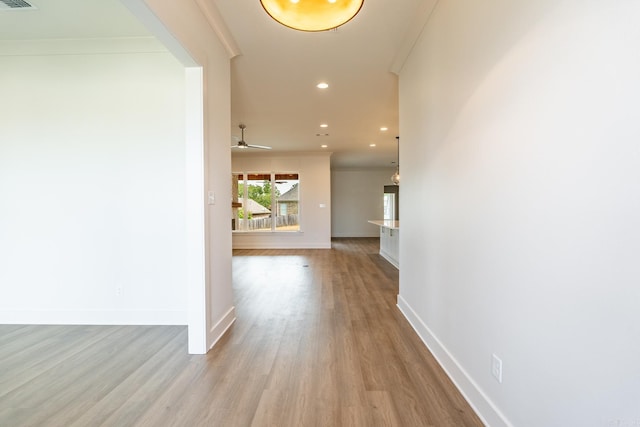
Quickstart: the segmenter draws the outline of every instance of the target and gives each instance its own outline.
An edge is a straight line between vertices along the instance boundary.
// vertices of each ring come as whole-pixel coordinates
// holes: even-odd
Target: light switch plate
[[[502,383],[502,360],[499,358],[494,354],[492,354],[492,361],[491,370],[492,374],[496,379],[499,383]]]

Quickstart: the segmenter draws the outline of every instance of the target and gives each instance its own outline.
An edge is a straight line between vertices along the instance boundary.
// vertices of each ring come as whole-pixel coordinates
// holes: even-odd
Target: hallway
[[[234,284],[237,322],[207,356],[186,355],[186,327],[106,326],[0,326],[0,426],[274,426],[477,426],[482,425],[395,306],[399,273],[378,255],[378,239],[334,239],[332,250],[235,250],[233,260]]]

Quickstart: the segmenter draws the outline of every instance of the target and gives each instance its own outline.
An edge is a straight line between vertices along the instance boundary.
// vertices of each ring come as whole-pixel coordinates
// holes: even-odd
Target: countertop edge
[[[369,223],[382,227],[386,228],[391,229],[399,230],[399,221],[381,220],[368,220]]]

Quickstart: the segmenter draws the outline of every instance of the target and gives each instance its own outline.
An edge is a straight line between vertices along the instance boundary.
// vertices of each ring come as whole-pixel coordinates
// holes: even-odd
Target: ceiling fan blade
[[[237,145],[232,145],[231,148],[235,148],[244,149],[249,147],[249,145],[242,139],[241,139],[235,144]]]
[[[271,147],[258,145],[248,144],[246,146],[249,148],[263,149],[267,150],[271,150],[273,148]]]

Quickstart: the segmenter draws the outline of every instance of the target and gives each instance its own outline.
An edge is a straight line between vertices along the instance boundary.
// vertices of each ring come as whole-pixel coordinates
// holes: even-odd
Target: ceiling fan
[[[244,130],[246,127],[246,125],[241,123],[240,122],[239,127],[241,129],[242,135],[240,139],[237,143],[236,145],[231,146],[231,148],[237,148],[241,149],[250,148],[263,149],[270,150],[271,148],[272,147],[258,145],[248,144],[244,141]]]

